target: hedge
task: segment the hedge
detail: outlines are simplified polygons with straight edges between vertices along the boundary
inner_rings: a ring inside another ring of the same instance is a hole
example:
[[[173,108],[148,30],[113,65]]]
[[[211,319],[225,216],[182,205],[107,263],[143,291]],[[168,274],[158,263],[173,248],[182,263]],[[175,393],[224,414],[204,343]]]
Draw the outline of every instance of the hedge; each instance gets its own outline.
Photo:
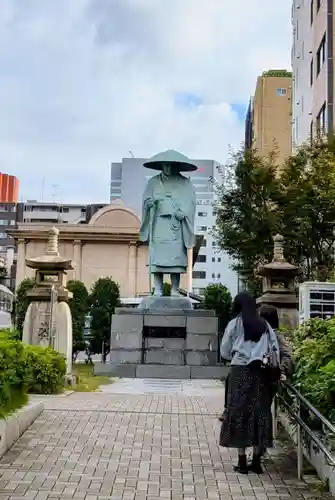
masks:
[[[296,366],[296,371],[293,382],[306,398],[329,419],[334,422],[335,420],[335,317],[329,320],[313,319],[305,323],[299,328],[293,332],[291,339]]]
[[[29,392],[45,394],[57,393],[61,391],[64,383],[64,377],[66,373],[66,364],[63,356],[50,348],[44,348],[37,346],[31,346],[23,343],[15,338],[17,334],[4,330],[0,331],[0,418],[23,405],[27,400],[27,395]]]

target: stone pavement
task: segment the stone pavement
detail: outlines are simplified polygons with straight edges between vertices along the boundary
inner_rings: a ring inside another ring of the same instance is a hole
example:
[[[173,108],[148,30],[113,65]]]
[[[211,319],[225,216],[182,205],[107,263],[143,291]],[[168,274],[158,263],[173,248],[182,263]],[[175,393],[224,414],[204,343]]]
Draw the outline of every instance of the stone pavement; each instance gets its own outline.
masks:
[[[45,411],[32,426],[0,461],[0,500],[45,500],[49,499],[104,500],[110,499],[135,500],[206,500],[248,500],[309,499],[329,498],[318,490],[313,491],[304,483],[296,479],[295,461],[279,447],[267,462],[265,474],[260,477],[255,475],[243,476],[235,474],[232,467],[236,459],[235,450],[220,449],[218,442],[219,425],[217,414],[221,411],[224,398],[221,384],[208,381],[161,381],[121,380],[112,385],[104,387],[101,393],[74,393],[65,397],[42,397],[45,403]]]

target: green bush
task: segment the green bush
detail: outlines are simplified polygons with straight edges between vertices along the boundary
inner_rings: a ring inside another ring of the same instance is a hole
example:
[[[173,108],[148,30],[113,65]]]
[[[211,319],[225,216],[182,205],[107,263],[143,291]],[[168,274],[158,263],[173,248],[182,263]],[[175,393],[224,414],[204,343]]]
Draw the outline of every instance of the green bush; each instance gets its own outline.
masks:
[[[28,388],[28,392],[35,393],[47,394],[60,393],[64,385],[64,379],[66,372],[66,364],[64,356],[50,348],[45,348],[38,346],[25,345],[25,356],[26,380]]]
[[[292,340],[292,344],[296,367],[296,371],[294,379],[294,383],[297,387],[315,407],[319,409],[324,415],[332,421],[335,421],[335,318],[328,320],[314,319],[305,323],[293,333]]]
[[[17,339],[17,332],[9,330],[0,330],[0,418],[1,418],[24,405],[27,400],[27,393],[37,393],[48,394],[60,392],[64,384],[64,377],[66,373],[66,365],[64,356],[49,348],[44,348],[37,346],[26,345]]]
[[[25,353],[23,344],[19,341],[5,339],[3,332],[1,332],[0,341],[0,417],[21,405],[21,400],[25,399],[24,396],[26,392],[25,377],[25,371],[24,367],[25,363]]]

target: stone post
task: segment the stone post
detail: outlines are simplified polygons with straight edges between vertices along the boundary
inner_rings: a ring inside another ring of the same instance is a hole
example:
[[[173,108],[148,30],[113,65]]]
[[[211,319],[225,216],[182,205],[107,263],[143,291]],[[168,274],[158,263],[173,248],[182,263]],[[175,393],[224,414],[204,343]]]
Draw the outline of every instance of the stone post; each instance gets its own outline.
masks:
[[[137,291],[137,243],[135,242],[131,242],[129,243],[128,254],[128,286],[129,292],[132,297],[136,297]]]
[[[16,290],[25,277],[25,273],[26,263],[25,261],[26,257],[26,240],[24,239],[20,239],[18,240],[17,253],[17,261],[16,282]]]
[[[81,276],[82,272],[81,268],[82,258],[82,241],[80,240],[74,240],[73,245],[73,260],[75,265],[74,268],[74,279],[77,280],[81,280]]]

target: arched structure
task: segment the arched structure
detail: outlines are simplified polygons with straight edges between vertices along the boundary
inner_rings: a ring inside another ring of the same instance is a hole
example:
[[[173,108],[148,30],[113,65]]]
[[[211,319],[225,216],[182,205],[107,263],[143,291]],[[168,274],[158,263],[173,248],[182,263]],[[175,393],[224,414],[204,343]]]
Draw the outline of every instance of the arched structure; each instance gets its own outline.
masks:
[[[75,265],[75,269],[67,273],[67,279],[77,279],[83,281],[89,290],[95,281],[101,277],[111,276],[120,286],[121,297],[135,297],[147,295],[149,289],[148,270],[147,266],[148,258],[148,246],[139,241],[140,220],[136,213],[123,205],[120,200],[102,208],[95,213],[87,224],[59,224],[55,225],[59,231],[59,252],[65,258],[71,259]],[[26,266],[26,259],[37,257],[45,253],[50,225],[29,223],[22,223],[16,228],[7,231],[16,240],[18,251],[17,256],[16,289],[24,278],[33,276],[33,271]],[[197,241],[194,251],[194,260],[196,259],[201,243],[201,236]],[[187,276],[182,274],[181,288],[187,288]]]
[[[120,227],[125,228],[125,227],[130,228],[134,230],[139,231],[140,227],[140,220],[138,216],[133,211],[128,208],[124,207],[121,203],[113,203],[102,208],[97,212],[93,215],[88,224],[101,227],[112,227],[116,228]]]

